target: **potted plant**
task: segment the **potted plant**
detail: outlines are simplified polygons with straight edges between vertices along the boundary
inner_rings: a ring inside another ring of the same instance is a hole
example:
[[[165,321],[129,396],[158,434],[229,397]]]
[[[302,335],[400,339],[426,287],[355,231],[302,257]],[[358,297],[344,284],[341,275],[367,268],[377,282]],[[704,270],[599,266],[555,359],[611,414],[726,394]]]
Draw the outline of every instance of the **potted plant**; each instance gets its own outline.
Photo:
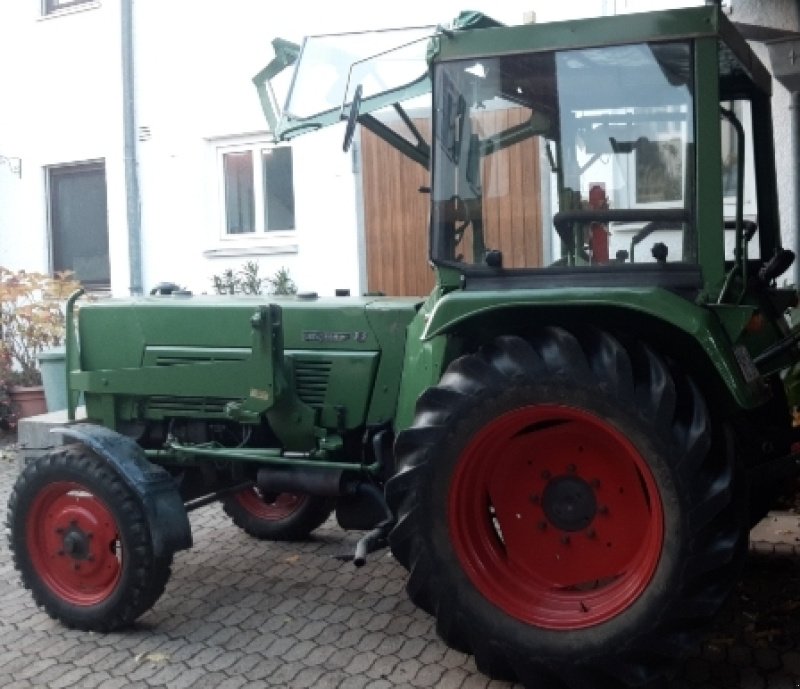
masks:
[[[10,400],[0,411],[6,407],[5,416],[15,415],[19,418],[46,411],[41,383],[41,374],[37,365],[37,357],[43,350],[62,345],[65,333],[65,322],[62,304],[79,285],[68,272],[49,276],[38,272],[14,271],[0,267],[0,388]],[[14,423],[12,419],[5,424]]]

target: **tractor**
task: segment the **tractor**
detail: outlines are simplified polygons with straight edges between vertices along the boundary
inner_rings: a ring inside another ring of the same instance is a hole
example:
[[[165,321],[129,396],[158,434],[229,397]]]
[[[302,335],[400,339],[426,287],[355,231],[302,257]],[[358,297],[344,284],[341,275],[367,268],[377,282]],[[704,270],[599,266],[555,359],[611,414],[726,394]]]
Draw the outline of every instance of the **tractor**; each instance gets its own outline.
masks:
[[[274,42],[275,57],[254,80],[276,142],[344,121],[344,149],[366,131],[429,175],[429,258],[436,284],[427,298],[381,296],[212,297],[175,293],[77,303],[79,292],[66,305],[69,412],[84,395],[88,421],[61,428],[67,444],[26,465],[7,506],[10,546],[23,583],[49,615],[77,629],[104,631],[126,626],[156,603],[169,576],[174,552],[192,546],[189,511],[218,500],[235,525],[258,539],[303,539],[333,514],[342,528],[364,531],[352,559],[358,566],[384,545],[408,572],[408,595],[433,616],[444,643],[473,655],[481,672],[534,687],[604,688],[655,685],[667,679],[723,605],[741,575],[750,527],[764,516],[798,466],[793,419],[800,331],[789,319],[798,294],[785,275],[795,256],[780,243],[769,73],[719,7],[704,7],[536,25],[506,26],[478,13],[464,13],[451,25]]]

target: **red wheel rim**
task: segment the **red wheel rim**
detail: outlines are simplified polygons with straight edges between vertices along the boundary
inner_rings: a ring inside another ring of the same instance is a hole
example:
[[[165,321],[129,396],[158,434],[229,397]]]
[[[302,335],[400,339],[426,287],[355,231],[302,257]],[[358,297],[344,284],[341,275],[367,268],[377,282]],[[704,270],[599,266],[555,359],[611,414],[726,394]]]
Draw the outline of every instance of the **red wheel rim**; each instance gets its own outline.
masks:
[[[26,523],[26,544],[33,568],[44,583],[59,597],[70,604],[81,606],[95,605],[105,600],[115,591],[121,575],[123,554],[117,523],[107,505],[85,487],[77,483],[64,481],[48,484],[34,499]]]
[[[237,502],[248,512],[255,517],[269,521],[279,521],[287,518],[301,508],[308,501],[308,496],[289,493],[282,493],[275,495],[265,495],[257,488],[253,487],[237,492],[234,496]]]
[[[545,405],[525,407],[503,415],[486,425],[469,442],[461,456],[449,490],[449,528],[454,549],[467,574],[480,593],[511,616],[537,627],[559,630],[578,629],[603,623],[628,609],[644,591],[656,570],[664,539],[664,519],[660,495],[648,465],[632,443],[613,425],[590,413],[570,407]]]

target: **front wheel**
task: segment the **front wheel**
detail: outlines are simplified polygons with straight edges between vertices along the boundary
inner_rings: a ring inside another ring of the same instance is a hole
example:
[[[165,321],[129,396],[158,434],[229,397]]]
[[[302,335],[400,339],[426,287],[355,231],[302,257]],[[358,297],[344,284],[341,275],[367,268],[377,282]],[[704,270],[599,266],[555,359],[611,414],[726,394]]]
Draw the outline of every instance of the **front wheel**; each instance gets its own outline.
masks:
[[[302,540],[327,520],[333,510],[333,501],[329,498],[313,496],[305,494],[283,493],[272,494],[264,492],[255,486],[236,492],[222,500],[223,509],[236,525],[248,534],[261,540],[288,541]]]
[[[420,396],[415,424],[397,437],[396,452],[400,472],[387,484],[387,496],[399,520],[389,539],[396,558],[410,570],[408,590],[414,602],[437,616],[437,629],[448,644],[475,654],[478,667],[489,675],[520,680],[528,686],[611,687],[648,685],[667,674],[706,621],[717,611],[735,583],[746,544],[746,529],[734,463],[714,431],[700,391],[686,375],[669,369],[663,359],[641,343],[626,346],[607,333],[587,330],[579,338],[564,329],[548,327],[529,339],[501,337],[490,346],[453,362],[439,384]]]
[[[87,630],[107,631],[130,624],[153,605],[163,591],[170,574],[171,556],[156,558],[144,510],[136,495],[105,461],[82,446],[72,446],[43,457],[28,465],[19,477],[11,494],[8,511],[9,545],[24,586],[30,589],[36,602],[52,617],[71,627]]]

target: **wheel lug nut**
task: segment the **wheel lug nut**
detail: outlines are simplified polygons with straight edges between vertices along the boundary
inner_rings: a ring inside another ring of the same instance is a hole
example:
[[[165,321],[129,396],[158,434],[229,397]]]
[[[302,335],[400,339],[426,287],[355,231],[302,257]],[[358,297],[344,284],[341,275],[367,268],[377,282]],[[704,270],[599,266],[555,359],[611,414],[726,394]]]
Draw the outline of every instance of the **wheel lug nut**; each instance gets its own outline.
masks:
[[[540,499],[539,495],[535,494],[531,494],[529,497],[531,503],[535,505],[537,505],[540,503]]]
[[[73,566],[73,569],[77,571],[78,570],[80,570],[80,565],[79,563],[75,563]]]
[[[567,467],[567,472],[573,474],[571,473],[575,473],[577,468],[575,464],[569,464]]]
[[[60,551],[57,551],[57,555],[60,556],[64,556],[65,554],[66,553],[62,550],[58,550]]]
[[[593,539],[596,538],[596,531],[594,528],[590,528],[586,533],[586,534],[589,539]]]
[[[593,479],[591,482],[591,486],[596,489],[600,487],[601,483],[599,479]]]
[[[543,470],[541,474],[541,478],[545,480],[547,480],[551,478],[551,474],[549,470]]]
[[[570,536],[566,534],[563,534],[561,538],[561,543],[565,545],[569,545],[570,541]]]
[[[546,530],[547,528],[547,521],[545,520],[541,520],[538,524],[538,528],[542,531]]]
[[[607,506],[603,505],[598,508],[598,512],[603,515],[607,515],[609,513],[609,509]]]
[[[56,528],[55,529],[55,533],[60,535],[64,533],[64,529],[62,527],[58,527]]]

